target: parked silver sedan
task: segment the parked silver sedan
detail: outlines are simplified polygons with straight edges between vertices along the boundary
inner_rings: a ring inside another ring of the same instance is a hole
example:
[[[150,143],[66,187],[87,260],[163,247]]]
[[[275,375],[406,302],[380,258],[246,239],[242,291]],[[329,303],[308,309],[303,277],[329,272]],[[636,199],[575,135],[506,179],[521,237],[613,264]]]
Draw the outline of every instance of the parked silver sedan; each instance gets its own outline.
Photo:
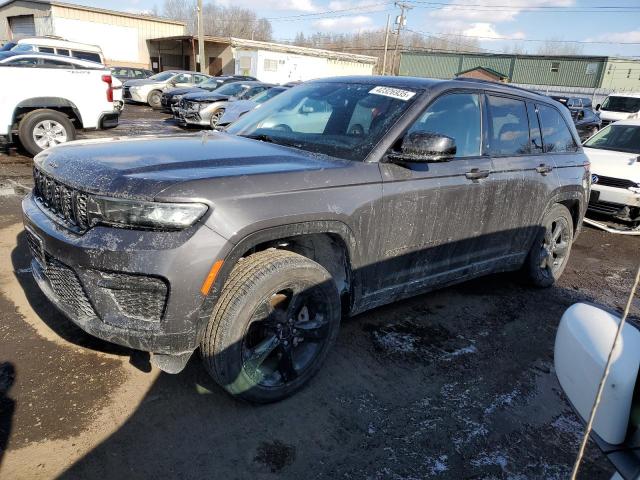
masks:
[[[224,106],[224,112],[217,123],[217,128],[225,127],[236,120],[244,114],[258,107],[265,102],[287,90],[290,87],[277,86],[261,92],[254,96],[246,100],[228,101]]]

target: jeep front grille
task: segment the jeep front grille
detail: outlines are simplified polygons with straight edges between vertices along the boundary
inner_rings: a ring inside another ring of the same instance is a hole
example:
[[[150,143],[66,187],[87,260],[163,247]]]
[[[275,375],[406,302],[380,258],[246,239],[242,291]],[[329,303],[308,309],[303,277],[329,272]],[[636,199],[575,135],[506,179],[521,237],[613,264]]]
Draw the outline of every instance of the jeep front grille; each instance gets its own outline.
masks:
[[[34,167],[33,175],[34,177],[34,187],[33,192],[36,199],[43,208],[52,213],[68,227],[82,232],[88,228],[87,205],[88,195],[74,188],[67,186],[56,180]]]

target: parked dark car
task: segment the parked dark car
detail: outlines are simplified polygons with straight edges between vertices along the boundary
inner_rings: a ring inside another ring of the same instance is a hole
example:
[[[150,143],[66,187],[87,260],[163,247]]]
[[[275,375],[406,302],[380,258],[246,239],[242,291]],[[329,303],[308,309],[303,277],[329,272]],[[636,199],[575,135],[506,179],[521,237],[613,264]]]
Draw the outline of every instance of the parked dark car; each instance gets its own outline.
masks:
[[[174,114],[174,108],[185,95],[192,93],[205,93],[213,91],[225,84],[243,81],[257,81],[254,77],[235,75],[231,76],[222,76],[212,77],[207,81],[200,84],[196,87],[170,89],[164,92],[161,100],[162,112]]]
[[[224,112],[217,122],[216,127],[219,128],[227,126],[248,112],[256,108],[263,103],[286,91],[289,88],[282,86],[276,86],[262,91],[257,94],[253,94],[253,92],[248,92],[244,94],[246,99],[239,98],[232,102],[230,101],[223,106]]]
[[[583,141],[595,134],[601,127],[602,121],[597,112],[593,109],[591,99],[587,97],[574,97],[552,96],[550,97],[562,104],[569,109],[573,120],[581,140]]]
[[[256,81],[250,81],[248,82],[235,82],[221,87],[211,92],[192,93],[184,96],[178,106],[174,108],[174,115],[181,125],[196,125],[216,128],[218,122],[224,113],[227,102],[248,99],[270,88],[274,87],[274,85]]]
[[[145,79],[150,77],[155,74],[152,70],[130,67],[126,67],[114,66],[110,68],[112,75],[122,81],[130,80],[135,79]]]
[[[32,273],[46,296],[83,330],[108,341],[152,353],[151,362],[167,372],[178,373],[197,348],[210,375],[229,392],[253,402],[275,402],[299,390],[320,370],[337,336],[341,318],[430,290],[496,272],[519,270],[536,286],[551,287],[564,271],[589,198],[589,166],[568,112],[547,97],[505,85],[467,79],[444,80],[404,77],[362,76],[311,81],[283,93],[239,119],[225,132],[75,143],[46,150],[34,160],[34,190],[22,200],[26,238],[33,254]]]

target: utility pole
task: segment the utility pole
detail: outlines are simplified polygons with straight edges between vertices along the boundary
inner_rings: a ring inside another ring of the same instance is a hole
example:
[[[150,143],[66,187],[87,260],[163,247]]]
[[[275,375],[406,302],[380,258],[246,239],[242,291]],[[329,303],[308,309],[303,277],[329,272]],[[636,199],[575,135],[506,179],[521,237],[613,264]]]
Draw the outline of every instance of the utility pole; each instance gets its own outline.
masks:
[[[198,33],[199,60],[201,73],[206,73],[205,56],[204,32],[203,23],[203,4],[202,0],[198,0],[197,7]]]
[[[406,19],[405,10],[409,10],[413,8],[412,6],[404,2],[395,2],[395,6],[399,7],[401,9],[401,13],[399,17],[398,16],[396,21],[397,25],[396,38],[395,46],[392,58],[391,67],[391,74],[395,74],[395,68],[396,58],[398,50],[401,30],[406,24]]]
[[[384,52],[383,59],[383,63],[382,70],[381,74],[384,75],[386,74],[387,52],[388,46],[389,32],[390,26],[390,14],[387,15],[387,20],[385,34]]]

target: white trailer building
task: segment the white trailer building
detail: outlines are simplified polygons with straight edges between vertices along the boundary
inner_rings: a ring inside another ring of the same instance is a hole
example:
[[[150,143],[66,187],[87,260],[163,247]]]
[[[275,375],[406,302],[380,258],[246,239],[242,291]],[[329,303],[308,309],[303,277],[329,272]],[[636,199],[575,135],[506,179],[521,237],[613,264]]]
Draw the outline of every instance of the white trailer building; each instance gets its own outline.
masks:
[[[212,75],[233,74],[253,76],[264,82],[283,83],[294,81],[303,81],[323,77],[353,75],[371,75],[377,61],[376,57],[282,44],[227,37],[205,36],[205,50],[206,72]],[[149,40],[151,56],[154,63],[158,60],[158,70],[179,69],[193,69],[194,65],[199,69],[197,37],[189,36],[174,37]]]

